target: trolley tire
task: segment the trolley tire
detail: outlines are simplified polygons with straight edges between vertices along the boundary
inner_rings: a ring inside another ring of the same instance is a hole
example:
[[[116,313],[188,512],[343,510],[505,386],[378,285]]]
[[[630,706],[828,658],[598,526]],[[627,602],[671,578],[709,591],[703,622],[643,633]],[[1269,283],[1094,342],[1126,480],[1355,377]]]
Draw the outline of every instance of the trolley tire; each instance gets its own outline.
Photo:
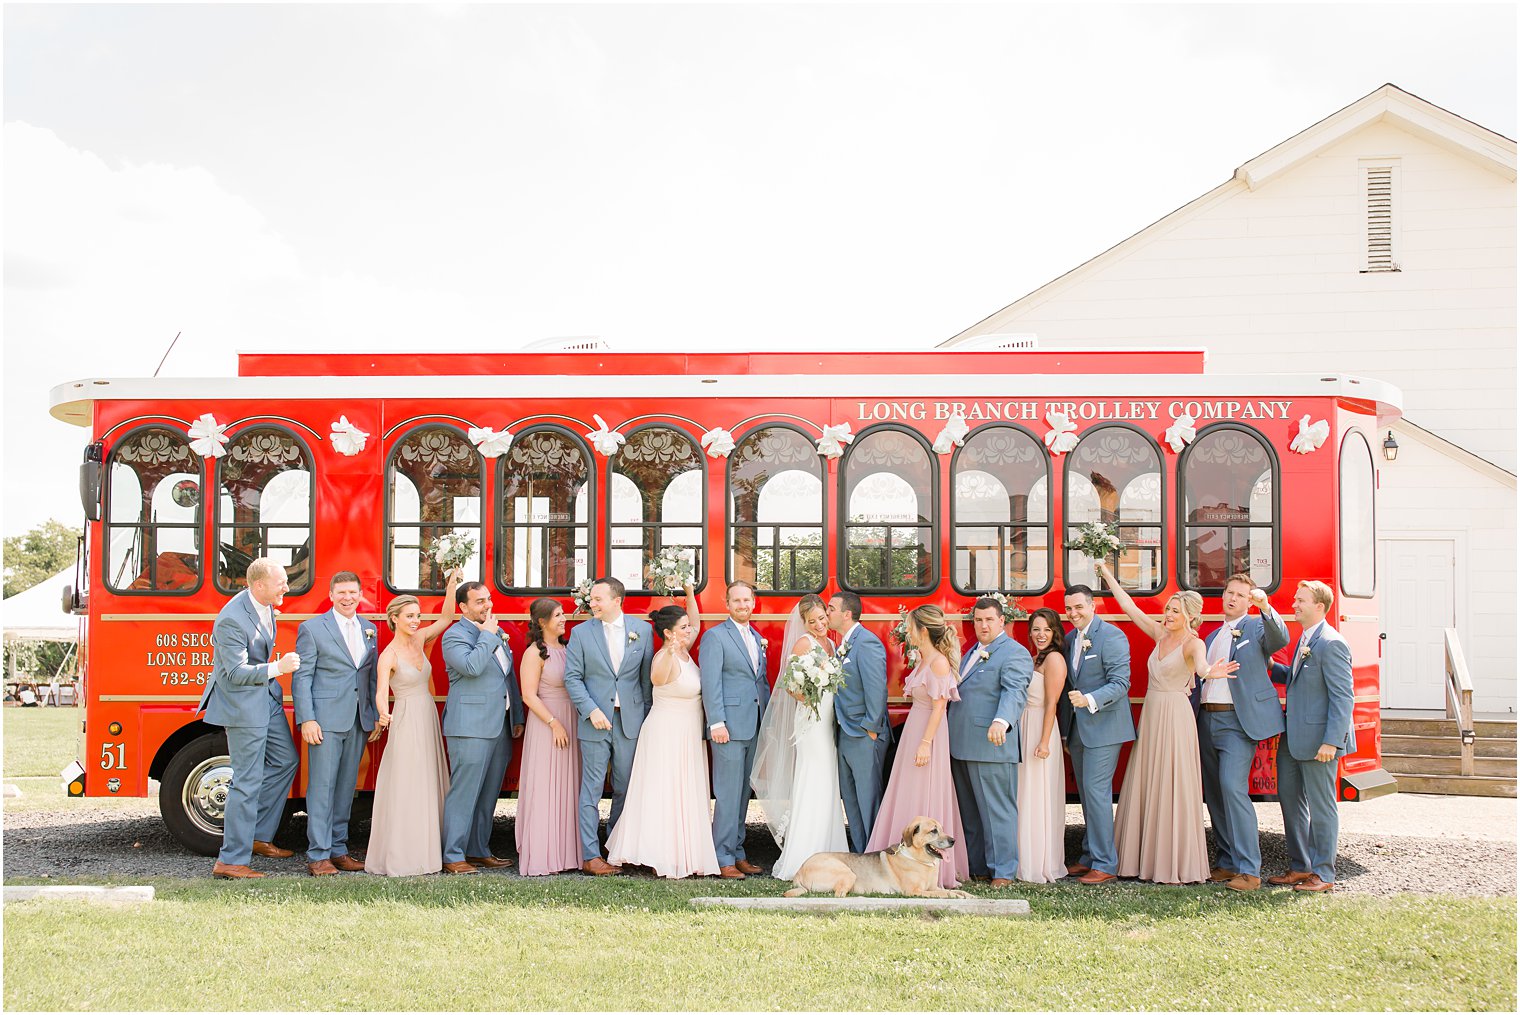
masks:
[[[225,733],[214,733],[201,736],[189,742],[171,758],[160,781],[159,805],[163,820],[172,837],[192,852],[212,858],[219,853],[222,843],[222,818],[215,801],[225,804],[225,785],[219,785],[223,768],[230,779],[230,757]]]

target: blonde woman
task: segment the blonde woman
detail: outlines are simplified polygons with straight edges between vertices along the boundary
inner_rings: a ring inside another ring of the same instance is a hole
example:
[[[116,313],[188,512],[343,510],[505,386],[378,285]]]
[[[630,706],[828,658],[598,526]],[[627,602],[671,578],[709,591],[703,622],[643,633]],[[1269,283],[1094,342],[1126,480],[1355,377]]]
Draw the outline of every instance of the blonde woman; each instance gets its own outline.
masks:
[[[1148,662],[1148,681],[1134,750],[1130,756],[1116,816],[1117,875],[1168,884],[1207,882],[1210,873],[1205,836],[1197,727],[1188,698],[1195,686],[1195,679],[1225,678],[1239,667],[1226,658],[1210,666],[1205,645],[1197,635],[1203,604],[1200,594],[1190,591],[1177,592],[1167,601],[1159,624],[1143,613],[1117,581],[1105,562],[1098,562],[1098,570],[1124,613],[1156,643]]]
[[[398,596],[388,604],[386,619],[395,636],[380,655],[377,665],[377,725],[389,732],[378,772],[365,870],[375,875],[399,876],[435,873],[442,869],[442,805],[449,786],[449,774],[433,692],[431,663],[426,656],[434,640],[452,624],[455,610],[455,590],[462,578],[458,569],[449,575],[441,620],[424,627],[419,599],[410,595]]]
[[[899,842],[905,827],[920,815],[936,819],[956,843],[940,862],[939,886],[952,889],[969,876],[969,865],[952,774],[945,712],[949,701],[958,701],[959,636],[939,606],[923,605],[907,614],[908,645],[918,650],[920,663],[904,681],[904,691],[913,701],[899,741],[899,748],[865,852],[879,851]]]

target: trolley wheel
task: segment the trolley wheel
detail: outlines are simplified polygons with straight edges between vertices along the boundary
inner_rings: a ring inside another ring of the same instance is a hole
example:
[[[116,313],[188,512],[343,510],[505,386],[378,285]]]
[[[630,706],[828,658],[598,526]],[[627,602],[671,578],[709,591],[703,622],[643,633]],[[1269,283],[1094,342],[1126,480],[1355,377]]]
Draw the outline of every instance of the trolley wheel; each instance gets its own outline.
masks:
[[[205,856],[216,856],[221,848],[225,808],[232,777],[232,767],[225,734],[215,733],[198,737],[177,752],[169,762],[160,781],[159,799],[161,815],[171,835],[192,852]]]

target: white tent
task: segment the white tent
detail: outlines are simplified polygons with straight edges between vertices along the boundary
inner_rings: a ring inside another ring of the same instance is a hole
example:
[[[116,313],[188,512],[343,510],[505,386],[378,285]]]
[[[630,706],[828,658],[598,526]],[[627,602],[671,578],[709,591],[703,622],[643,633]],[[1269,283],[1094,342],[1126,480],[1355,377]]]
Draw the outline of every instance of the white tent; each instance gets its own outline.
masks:
[[[72,642],[78,638],[80,618],[63,612],[62,603],[63,588],[74,582],[74,569],[72,565],[67,569],[20,593],[0,601],[0,623],[6,641],[25,640]]]

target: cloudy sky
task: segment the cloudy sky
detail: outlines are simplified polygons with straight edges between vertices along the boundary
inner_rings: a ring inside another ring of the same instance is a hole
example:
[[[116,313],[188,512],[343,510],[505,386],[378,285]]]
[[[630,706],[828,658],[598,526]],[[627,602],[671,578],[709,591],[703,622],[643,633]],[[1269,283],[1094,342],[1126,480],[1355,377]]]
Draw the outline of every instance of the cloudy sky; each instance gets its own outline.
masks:
[[[78,376],[149,376],[176,332],[183,333],[164,375],[228,376],[237,350],[299,348],[429,350],[507,349],[550,336],[599,335],[618,348],[799,348],[930,347],[1229,178],[1236,166],[1389,81],[1509,137],[1516,136],[1515,11],[1507,5],[929,6],[22,6],[4,8],[4,534],[16,534],[50,516],[78,523],[75,472],[85,433],[47,417],[47,389]]]

